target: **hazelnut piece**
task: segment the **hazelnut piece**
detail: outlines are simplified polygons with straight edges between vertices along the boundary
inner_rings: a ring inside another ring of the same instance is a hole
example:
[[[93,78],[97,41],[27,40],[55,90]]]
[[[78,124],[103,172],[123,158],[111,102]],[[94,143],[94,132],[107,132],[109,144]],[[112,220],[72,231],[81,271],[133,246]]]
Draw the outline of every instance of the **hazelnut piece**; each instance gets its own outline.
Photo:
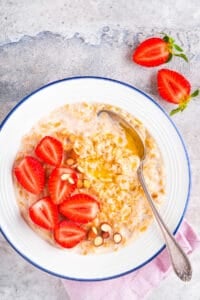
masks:
[[[106,223],[102,223],[100,226],[101,232],[101,236],[105,239],[109,238],[112,231],[112,229],[111,225],[105,222]]]
[[[87,235],[87,239],[90,240],[92,240],[97,237],[98,233],[98,231],[96,227],[94,226],[92,226],[89,230]]]
[[[98,247],[102,245],[103,245],[103,237],[101,236],[96,236],[93,242],[96,247]]]
[[[122,235],[120,233],[116,232],[115,234],[114,232],[113,239],[116,244],[119,244],[122,240]]]

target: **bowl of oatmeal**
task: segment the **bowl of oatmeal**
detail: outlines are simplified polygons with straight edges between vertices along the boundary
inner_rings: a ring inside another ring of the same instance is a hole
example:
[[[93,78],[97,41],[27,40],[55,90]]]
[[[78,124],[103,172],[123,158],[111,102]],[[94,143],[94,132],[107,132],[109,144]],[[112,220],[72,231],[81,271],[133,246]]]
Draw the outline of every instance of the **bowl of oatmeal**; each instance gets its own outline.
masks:
[[[165,221],[173,234],[177,231],[181,223],[188,203],[190,186],[190,170],[188,156],[182,139],[174,124],[154,100],[130,85],[110,79],[95,77],[82,77],[65,79],[45,86],[23,99],[9,114],[1,124],[0,139],[1,154],[0,159],[0,224],[2,233],[16,251],[35,266],[53,275],[78,280],[101,280],[113,278],[136,270],[154,258],[165,246],[137,177],[137,169],[139,162],[137,147],[129,134],[106,114],[97,115],[100,110],[107,109],[118,113],[138,131],[146,146],[147,156],[144,166],[144,176],[153,199]]]

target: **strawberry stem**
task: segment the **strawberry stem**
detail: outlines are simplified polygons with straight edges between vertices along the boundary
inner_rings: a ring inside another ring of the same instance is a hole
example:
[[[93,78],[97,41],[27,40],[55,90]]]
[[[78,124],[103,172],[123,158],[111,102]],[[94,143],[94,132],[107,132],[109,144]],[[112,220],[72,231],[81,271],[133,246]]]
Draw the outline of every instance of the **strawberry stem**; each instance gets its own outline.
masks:
[[[183,53],[182,54],[183,50],[180,46],[176,44],[174,39],[166,34],[162,32],[160,33],[164,35],[163,39],[168,45],[170,53],[171,51],[171,56],[169,56],[169,58],[167,62],[169,62],[171,60],[172,56],[175,56],[183,58],[187,63],[188,61],[188,60],[187,56]],[[172,50],[175,50],[179,52],[177,53],[174,51]]]
[[[182,52],[183,52],[183,50],[179,45],[175,44],[174,43],[174,47],[177,51]]]
[[[168,58],[166,62],[167,63],[172,60],[173,55],[174,54],[170,53]]]
[[[199,95],[199,89],[196,90],[192,93],[190,97],[193,98]]]
[[[181,112],[186,109],[188,102],[189,101],[185,102],[184,102],[179,105],[176,109],[174,109],[170,112],[170,116],[172,116],[177,113],[180,112]]]
[[[187,63],[188,61],[188,59],[186,55],[182,53],[179,54],[175,53],[174,52],[174,56],[180,57],[183,58]]]
[[[181,111],[180,107],[179,107],[175,109],[174,109],[170,112],[170,116],[172,116],[177,113]]]
[[[189,97],[187,101],[180,103],[178,107],[174,109],[170,112],[170,116],[172,116],[177,113],[180,112],[182,112],[187,106],[191,99],[192,98],[196,97],[198,96],[200,92],[199,89],[196,89]]]

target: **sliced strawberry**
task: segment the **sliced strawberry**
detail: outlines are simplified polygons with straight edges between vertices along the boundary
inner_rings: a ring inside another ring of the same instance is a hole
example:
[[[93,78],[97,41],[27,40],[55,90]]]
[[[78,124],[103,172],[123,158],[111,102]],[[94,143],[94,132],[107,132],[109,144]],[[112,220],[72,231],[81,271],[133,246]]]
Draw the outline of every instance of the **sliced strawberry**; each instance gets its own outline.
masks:
[[[55,168],[52,172],[49,177],[48,186],[50,195],[52,200],[55,204],[59,204],[63,202],[66,198],[70,196],[72,192],[76,189],[77,185],[78,178],[77,174],[75,170],[70,168],[66,168],[62,167],[63,168]]]
[[[80,242],[86,238],[86,231],[78,225],[68,221],[64,220],[65,221],[61,221],[54,231],[54,237],[56,242],[60,245],[65,248],[71,248],[75,246],[80,243]]]
[[[63,155],[63,147],[61,142],[53,137],[49,136],[45,136],[38,144],[35,149],[35,154],[46,163],[47,163],[54,166],[58,166],[61,164]]]
[[[80,193],[81,194],[76,194],[68,198],[62,203],[59,206],[59,212],[72,221],[80,223],[86,223],[91,221],[96,217],[99,210],[99,203],[91,196],[86,194]]]
[[[133,54],[133,61],[138,64],[148,67],[157,66],[166,62],[169,58],[170,53],[167,46],[166,42],[163,39],[159,38],[150,38],[141,43],[136,49]]]
[[[34,194],[40,194],[44,187],[45,181],[45,172],[43,167],[41,163],[35,158],[31,156],[25,156],[15,168],[14,166],[14,173],[18,181],[22,186],[24,188],[28,191]]]
[[[45,229],[51,230],[55,228],[55,227],[58,223],[58,214],[57,205],[56,205],[51,201],[50,197],[46,197],[44,198],[43,198],[34,203],[29,209],[29,213],[30,217],[34,223]]]
[[[181,102],[187,101],[187,100],[190,95],[191,86],[187,79],[185,77],[179,73],[175,71],[167,69],[162,69],[158,71],[157,79],[158,81],[158,90],[161,97],[166,100],[173,103],[178,104]]]
[[[172,57],[173,55],[176,56],[182,57],[184,60],[188,61],[186,55],[182,53],[183,50],[178,45],[174,43],[174,39],[166,35],[162,38],[155,37],[147,39],[140,44],[135,50],[133,54],[133,61],[138,64],[143,66],[150,67],[158,66],[169,61]],[[177,51],[179,52],[174,52]]]
[[[197,90],[191,94],[190,95],[191,87],[191,86],[188,80],[181,74],[175,71],[167,69],[162,69],[158,71],[157,79],[158,91],[161,97],[169,102],[176,103],[174,104],[179,104],[178,108],[172,110],[170,114],[172,115],[178,112],[179,111],[183,111],[187,106],[187,105],[191,99],[191,98],[195,97],[199,94],[199,90]]]

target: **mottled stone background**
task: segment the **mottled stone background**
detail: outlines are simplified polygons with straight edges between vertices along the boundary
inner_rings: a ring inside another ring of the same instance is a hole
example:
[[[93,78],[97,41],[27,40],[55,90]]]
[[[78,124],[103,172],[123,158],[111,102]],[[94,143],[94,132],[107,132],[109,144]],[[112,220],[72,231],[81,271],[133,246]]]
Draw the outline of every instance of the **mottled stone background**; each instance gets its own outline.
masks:
[[[91,75],[109,77],[127,82],[149,94],[168,112],[174,107],[160,99],[157,94],[156,83],[156,73],[159,68],[148,69],[140,67],[131,61],[132,52],[138,43],[147,37],[165,32],[173,36],[184,49],[189,59],[189,64],[178,58],[171,61],[167,67],[182,72],[190,81],[194,90],[200,86],[200,4],[198,0],[158,1],[132,0],[87,0],[75,0],[71,1],[57,0],[38,0],[30,1],[26,0],[12,1],[0,0],[0,117],[1,121],[15,104],[31,92],[46,83],[66,77],[85,75]],[[8,244],[4,239],[0,236],[0,300],[21,299],[42,300],[59,300],[68,299],[60,280],[38,270],[22,259]],[[200,210],[199,192],[200,170],[199,140],[200,124],[200,98],[191,102],[187,110],[173,118],[185,141],[191,161],[193,180],[190,205],[186,217],[200,234],[200,228],[199,214]],[[189,284],[183,284],[172,274],[155,290],[149,298],[151,300],[167,299],[200,300],[200,253],[194,253],[191,258],[194,268],[194,278]]]

